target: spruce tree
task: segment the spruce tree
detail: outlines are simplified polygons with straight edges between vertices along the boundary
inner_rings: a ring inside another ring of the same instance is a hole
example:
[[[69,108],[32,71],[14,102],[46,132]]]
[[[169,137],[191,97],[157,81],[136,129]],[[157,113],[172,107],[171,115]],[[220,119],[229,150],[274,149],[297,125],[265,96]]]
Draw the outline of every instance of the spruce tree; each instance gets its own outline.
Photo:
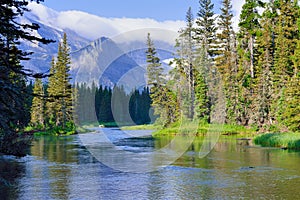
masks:
[[[213,10],[214,8],[214,4],[210,1],[212,0],[199,0],[199,10],[197,14],[198,17],[197,17],[196,21],[197,27],[195,31],[196,33],[195,37],[197,40],[199,46],[203,46],[205,49],[206,54],[208,58],[210,58],[214,57],[215,52],[214,51],[215,48],[216,32],[217,29],[215,23],[217,18],[213,15],[215,14]]]
[[[237,96],[237,86],[238,88],[237,73],[236,50],[236,44],[235,34],[232,27],[232,19],[233,17],[231,0],[223,0],[222,2],[221,13],[219,17],[218,25],[219,29],[219,33],[217,35],[218,46],[217,47],[217,55],[215,59],[215,63],[218,70],[222,77],[222,82],[223,82],[226,95],[226,105],[227,121],[233,123],[234,123],[237,116],[237,110],[236,106],[238,101]]]
[[[73,122],[73,117],[74,111],[72,99],[72,87],[70,83],[70,73],[69,75],[71,61],[70,60],[70,50],[67,41],[67,37],[64,33],[63,42],[59,43],[57,59],[56,62],[53,58],[52,62],[52,66],[50,70],[49,84],[47,90],[48,95],[50,99],[47,105],[47,112],[49,116],[49,124],[52,126],[62,127],[63,129],[68,128],[65,126],[72,126]]]
[[[292,57],[296,48],[297,42],[299,39],[299,31],[297,23],[299,19],[299,7],[297,4],[298,1],[290,0],[279,0],[278,10],[280,14],[276,26],[275,50],[274,57],[273,78],[272,113],[272,117],[278,122],[283,122],[282,114],[284,111],[284,101],[281,100],[287,99],[284,92],[289,81],[294,74],[294,66],[293,62]]]
[[[59,86],[58,80],[56,77],[56,71],[57,71],[55,62],[55,58],[53,56],[51,63],[50,73],[50,77],[48,79],[47,96],[46,109],[45,113],[46,112],[47,119],[46,120],[47,126],[48,126],[52,127],[56,125],[56,119],[57,111],[59,108],[59,101],[57,96],[57,92],[58,84]]]
[[[61,110],[58,112],[58,116],[57,116],[60,120],[59,125],[60,123],[63,128],[65,128],[67,122],[72,122],[73,118],[73,114],[72,95],[72,86],[70,82],[70,73],[69,75],[71,61],[70,54],[70,49],[67,42],[67,38],[66,33],[64,33],[63,40],[59,46],[57,60],[56,64],[57,69],[56,76],[59,82],[58,95],[61,96],[60,102],[61,106]]]
[[[218,93],[220,92],[217,86],[218,86],[220,82],[220,78],[215,65],[215,59],[218,53],[217,33],[217,29],[216,25],[217,19],[214,12],[214,4],[209,0],[199,0],[199,4],[200,6],[197,15],[195,32],[195,36],[194,36],[197,48],[195,57],[196,61],[195,65],[198,71],[198,75],[203,76],[207,89],[208,87],[207,94],[209,98],[209,102],[207,106],[208,111],[210,115],[213,113],[211,109],[217,104],[218,100]],[[202,77],[197,77],[196,79],[201,82]],[[196,95],[198,97],[204,95]],[[202,100],[198,100],[196,101],[201,102]]]
[[[184,112],[185,116],[189,119],[194,119],[195,97],[195,69],[194,65],[195,57],[195,51],[194,28],[193,29],[194,21],[192,12],[191,7],[187,10],[186,19],[186,27],[180,30],[180,35],[177,40],[177,45],[176,43],[178,58],[175,59],[177,73],[180,77],[181,81],[176,84],[181,84],[176,88],[178,88],[178,92],[181,103],[180,101],[181,108]]]
[[[253,114],[253,100],[256,98],[254,94],[255,87],[255,82],[256,74],[255,67],[257,64],[257,33],[260,28],[260,24],[259,22],[260,16],[257,9],[265,5],[259,0],[246,0],[245,4],[243,5],[242,10],[240,17],[240,21],[239,25],[240,29],[238,35],[238,57],[239,55],[237,80],[239,81],[239,86],[237,95],[239,99],[237,107],[237,120],[236,120],[238,124],[247,125],[252,123],[255,121],[255,117]]]
[[[205,81],[205,79],[203,71],[199,70],[198,69],[195,73],[195,113],[197,118],[202,120],[205,122],[209,122],[210,120],[210,108],[208,94],[208,87]]]
[[[256,98],[254,101],[255,107],[254,112],[256,116],[256,123],[260,128],[265,127],[270,127],[272,123],[271,109],[272,95],[272,78],[273,76],[272,69],[274,65],[274,60],[275,42],[274,42],[276,22],[278,16],[274,2],[269,2],[262,16],[261,23],[261,28],[258,33],[257,41],[258,45],[258,59],[256,71],[257,76],[256,81],[256,87],[255,92]]]
[[[160,60],[156,55],[157,53],[150,35],[150,33],[148,33],[147,38],[147,49],[146,53],[148,66],[147,64],[147,84],[152,87],[159,87],[166,83],[163,77],[163,69],[161,65]]]
[[[245,59],[244,62],[247,66],[249,73],[251,79],[254,79],[255,74],[254,67],[256,60],[255,55],[256,51],[255,46],[256,34],[258,30],[260,27],[259,20],[260,16],[258,13],[258,8],[262,6],[264,4],[259,0],[246,0],[245,4],[243,5],[240,17],[240,21],[239,25],[240,29],[239,37],[240,41],[240,45],[243,45],[244,53],[245,54],[243,59]]]
[[[283,120],[284,124],[288,127],[289,130],[294,131],[300,131],[300,78],[300,41],[298,38],[296,48],[291,58],[293,63],[293,74],[292,78],[288,81],[286,91],[286,97],[284,103],[284,107],[282,115],[283,115]]]
[[[178,113],[177,106],[176,96],[166,85],[166,81],[163,74],[163,69],[161,65],[160,60],[156,55],[156,50],[154,46],[153,42],[150,36],[150,33],[148,33],[147,38],[147,49],[146,53],[147,59],[147,73],[148,79],[147,83],[150,89],[150,96],[152,101],[152,105],[154,108],[154,113],[159,116],[159,120],[162,125],[166,126],[176,121]]]
[[[232,52],[234,51],[234,32],[232,26],[232,20],[233,16],[232,11],[232,7],[231,0],[223,0],[222,2],[221,13],[219,17],[218,26],[220,31],[217,35],[217,38],[219,43],[217,48],[218,50],[218,55],[216,59],[216,64],[218,68],[219,71],[224,73],[222,74],[225,76],[229,76],[231,71],[234,71],[230,68],[232,68],[233,60]]]
[[[284,103],[284,109],[282,113],[283,123],[287,126],[290,131],[299,132],[300,130],[300,92],[299,88],[300,84],[300,74],[298,73],[297,75],[293,76],[287,85],[285,98]]]
[[[36,79],[35,82],[33,90],[33,93],[34,97],[32,101],[31,112],[31,122],[32,126],[33,126],[40,129],[40,128],[44,128],[45,122],[45,102],[44,95],[45,97],[43,84],[41,79]]]
[[[128,97],[123,86],[115,86],[113,89],[112,93],[111,106],[112,111],[114,120],[116,122],[120,125],[125,124],[130,120],[129,111],[129,104],[128,106],[129,101]]]

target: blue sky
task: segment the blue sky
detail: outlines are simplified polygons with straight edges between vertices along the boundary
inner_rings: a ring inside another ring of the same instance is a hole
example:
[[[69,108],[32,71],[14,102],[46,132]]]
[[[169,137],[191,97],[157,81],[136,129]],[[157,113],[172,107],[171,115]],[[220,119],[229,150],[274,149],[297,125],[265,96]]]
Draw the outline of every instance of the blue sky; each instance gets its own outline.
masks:
[[[30,3],[30,8],[34,14],[38,17],[40,21],[51,26],[64,30],[65,29],[73,30],[82,37],[92,40],[99,38],[100,36],[113,37],[123,35],[127,42],[131,38],[144,40],[145,34],[138,32],[142,30],[147,31],[155,29],[170,31],[177,34],[179,30],[185,26],[185,17],[187,9],[191,6],[194,14],[194,18],[197,18],[196,14],[199,8],[199,0],[84,0],[46,0],[42,4]],[[238,17],[245,0],[232,0],[234,16],[233,21],[233,28],[237,30],[239,19]],[[164,41],[173,42],[176,40],[168,36],[171,34],[165,34],[156,32],[157,36],[152,34],[153,39],[158,38],[164,38]],[[212,0],[215,4],[215,11],[218,15],[221,0]]]
[[[186,12],[189,6],[191,6],[195,15],[199,7],[198,0],[46,0],[43,4],[49,7],[58,11],[74,10],[78,10],[86,12],[97,15],[102,17],[123,18],[151,18],[159,21],[170,20],[184,20]],[[218,12],[220,5],[221,0],[212,0],[215,4],[215,11]]]

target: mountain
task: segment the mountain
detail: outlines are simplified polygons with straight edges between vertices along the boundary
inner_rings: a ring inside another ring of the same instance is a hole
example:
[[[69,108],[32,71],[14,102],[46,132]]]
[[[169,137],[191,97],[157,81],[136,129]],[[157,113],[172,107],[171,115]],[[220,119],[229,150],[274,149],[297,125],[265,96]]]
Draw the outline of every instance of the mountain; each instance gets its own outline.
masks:
[[[68,41],[71,51],[71,74],[73,83],[78,83],[85,82],[89,84],[94,83],[112,87],[116,84],[124,85],[127,90],[144,86],[145,85],[146,61],[146,41],[136,40],[130,35],[129,40],[118,40],[118,38],[110,38],[99,35],[99,39],[92,41],[86,37],[79,35],[76,31],[69,28],[63,28],[54,20],[59,18],[59,13],[44,6],[39,5],[38,9],[34,8],[33,12],[28,13],[20,20],[27,23],[37,23],[41,28],[33,34],[43,37],[54,40],[57,42],[48,45],[44,45],[39,43],[23,42],[21,48],[27,51],[34,52],[30,60],[23,63],[26,68],[38,72],[49,72],[52,57],[57,55],[58,43],[62,39],[64,32],[67,33]],[[158,56],[163,60],[172,59],[174,50],[173,46],[163,41],[154,41],[157,48]],[[167,64],[162,63],[167,72],[170,68]],[[147,36],[144,31],[139,34]]]
[[[138,48],[132,48],[132,44],[122,45],[116,43],[112,40],[106,37],[102,37],[95,41],[94,41],[89,45],[71,54],[72,58],[72,74],[75,82],[85,82],[89,84],[95,83],[112,87],[116,84],[124,86],[127,91],[137,88],[144,87],[146,83],[145,73],[147,64],[146,59],[146,45],[144,44]],[[163,59],[168,59],[173,57],[172,52],[166,50],[158,49],[158,56]],[[169,65],[164,64],[167,71],[169,70]]]
[[[26,41],[21,43],[21,49],[31,52],[35,53],[30,56],[31,60],[28,62],[26,61],[22,63],[26,68],[32,70],[36,72],[45,72],[49,70],[51,63],[52,57],[56,55],[58,50],[58,43],[62,40],[64,32],[67,34],[70,47],[71,51],[74,51],[83,47],[87,45],[90,41],[87,39],[80,36],[73,31],[69,29],[61,30],[63,29],[56,28],[50,25],[42,23],[36,15],[30,14],[26,14],[22,19],[22,23],[34,23],[39,25],[40,27],[38,31],[34,32],[35,35],[47,38],[55,41],[55,43],[51,43],[46,45],[39,43],[35,43]]]
[[[92,82],[112,87],[116,84],[129,85],[134,82],[145,83],[143,74],[145,73],[144,69],[138,65],[135,61],[122,51],[116,43],[110,39],[105,37],[101,37],[93,42],[87,46],[71,54],[72,60],[72,66],[71,71],[75,82],[85,82],[92,85]],[[131,80],[127,83],[126,82],[125,77],[128,72],[131,76]]]

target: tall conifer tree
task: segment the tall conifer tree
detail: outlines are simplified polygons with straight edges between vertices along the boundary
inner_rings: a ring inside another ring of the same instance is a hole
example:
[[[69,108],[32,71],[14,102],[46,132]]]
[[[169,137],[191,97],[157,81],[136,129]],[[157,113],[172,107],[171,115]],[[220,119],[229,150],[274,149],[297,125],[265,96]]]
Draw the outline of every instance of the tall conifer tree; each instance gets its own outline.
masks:
[[[195,36],[194,29],[194,21],[192,12],[191,7],[187,10],[186,19],[186,27],[180,30],[180,35],[177,40],[177,45],[176,43],[178,58],[175,59],[177,73],[180,77],[181,81],[176,83],[181,85],[177,86],[178,90],[178,95],[180,95],[180,104],[181,108],[184,112],[185,116],[190,119],[194,119],[195,97],[195,65],[194,67],[195,59],[195,49],[196,51],[195,43],[194,34]]]
[[[268,127],[272,124],[271,107],[272,98],[271,98],[273,90],[272,89],[272,80],[273,74],[272,69],[274,65],[274,61],[275,41],[274,43],[276,22],[278,18],[276,7],[272,1],[267,4],[262,16],[261,23],[261,29],[258,34],[257,42],[258,44],[258,59],[256,71],[257,76],[256,81],[256,85],[255,92],[256,98],[253,103],[256,105],[254,110],[256,121],[255,123],[260,127]]]
[[[225,88],[226,98],[226,105],[227,121],[233,123],[237,116],[237,109],[236,107],[238,102],[237,95],[237,89],[238,85],[237,76],[238,69],[237,71],[236,52],[236,47],[235,42],[236,44],[235,34],[233,30],[232,23],[233,14],[232,13],[232,7],[231,0],[223,0],[222,2],[221,13],[219,17],[218,25],[219,29],[219,33],[217,34],[218,42],[216,61],[215,63],[218,70],[221,74],[223,83]]]
[[[238,93],[239,100],[237,114],[237,123],[244,125],[247,125],[255,121],[253,114],[253,99],[255,98],[254,94],[256,73],[255,68],[257,64],[257,43],[256,39],[257,33],[260,28],[260,24],[259,22],[260,16],[258,12],[259,7],[263,6],[263,3],[259,0],[246,0],[245,4],[243,5],[242,10],[240,17],[240,21],[239,25],[240,29],[238,35],[238,52],[239,56],[238,77],[239,84]]]
[[[70,50],[67,41],[67,37],[65,33],[62,41],[59,45],[57,58],[56,62],[53,58],[52,62],[52,66],[50,70],[51,76],[49,79],[49,84],[47,90],[50,99],[47,105],[47,112],[49,115],[49,121],[50,125],[60,126],[65,129],[67,123],[73,123],[73,116],[74,112],[72,98],[72,87],[70,83],[70,73],[69,75],[71,61],[70,58]]]
[[[36,79],[35,82],[33,90],[33,93],[34,97],[32,102],[31,113],[31,124],[35,127],[40,128],[44,128],[45,122],[45,101],[44,97],[45,97],[43,84],[41,80],[42,79]]]
[[[178,113],[177,106],[176,95],[171,91],[170,91],[166,85],[166,81],[163,73],[163,69],[161,65],[160,60],[156,55],[157,53],[152,40],[148,32],[147,39],[147,49],[146,53],[147,59],[147,73],[148,79],[147,83],[150,89],[150,95],[154,109],[155,114],[159,116],[159,120],[162,125],[166,126],[176,121]]]
[[[276,26],[275,53],[274,65],[273,70],[273,93],[272,97],[273,101],[272,106],[272,114],[273,118],[280,122],[283,120],[282,115],[284,111],[284,99],[286,99],[285,92],[286,86],[290,79],[294,74],[294,66],[293,62],[292,57],[296,48],[297,42],[299,39],[299,29],[298,29],[299,11],[298,0],[279,0],[278,11],[280,13]]]
[[[210,1],[212,0],[199,0],[199,10],[197,14],[196,24],[197,24],[196,32],[196,36],[195,37],[197,40],[199,45],[204,47],[207,57],[211,58],[213,57],[215,53],[214,51],[215,47],[216,31],[217,29],[215,23],[217,18],[213,15],[215,14],[213,10],[214,8],[214,4]]]

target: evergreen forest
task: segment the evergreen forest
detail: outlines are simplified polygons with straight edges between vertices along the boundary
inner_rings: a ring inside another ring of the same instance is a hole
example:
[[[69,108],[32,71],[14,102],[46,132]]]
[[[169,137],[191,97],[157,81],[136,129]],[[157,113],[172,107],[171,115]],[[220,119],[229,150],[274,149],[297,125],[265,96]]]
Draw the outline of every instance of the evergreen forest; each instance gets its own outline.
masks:
[[[148,63],[148,84],[151,85],[150,93],[156,113],[159,114],[161,123],[167,126],[179,120],[182,113],[189,120],[200,119],[210,123],[225,123],[253,128],[257,131],[265,132],[272,131],[300,131],[300,108],[299,104],[300,92],[299,50],[300,44],[300,11],[298,1],[294,0],[272,0],[268,2],[257,0],[246,0],[241,11],[238,31],[234,31],[233,23],[232,0],[223,0],[219,16],[214,13],[214,4],[209,0],[199,0],[199,9],[195,18],[190,7],[186,14],[186,26],[179,31],[180,35],[176,42],[177,56],[172,63],[176,66],[170,73],[170,79],[165,79],[161,69],[161,64],[155,50],[155,45],[148,34],[148,49],[147,53]]]

